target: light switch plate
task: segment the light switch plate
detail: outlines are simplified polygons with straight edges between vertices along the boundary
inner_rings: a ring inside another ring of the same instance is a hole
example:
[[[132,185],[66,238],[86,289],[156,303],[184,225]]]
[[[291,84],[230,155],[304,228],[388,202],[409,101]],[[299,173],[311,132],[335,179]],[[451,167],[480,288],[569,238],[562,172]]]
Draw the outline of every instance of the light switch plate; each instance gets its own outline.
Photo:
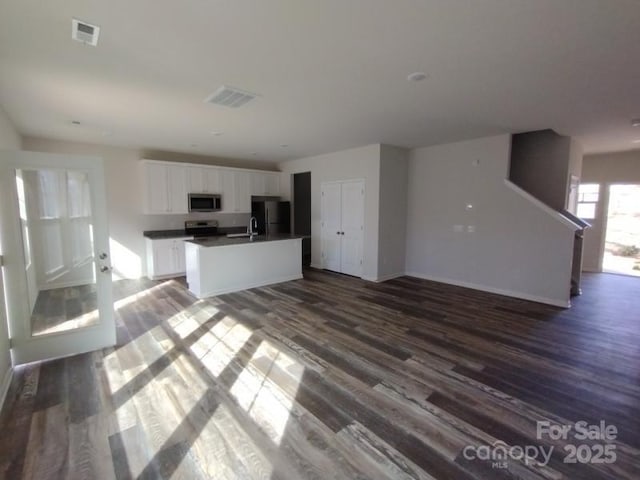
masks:
[[[474,225],[471,225],[467,226],[467,232],[469,233],[473,233],[477,230],[476,229]]]

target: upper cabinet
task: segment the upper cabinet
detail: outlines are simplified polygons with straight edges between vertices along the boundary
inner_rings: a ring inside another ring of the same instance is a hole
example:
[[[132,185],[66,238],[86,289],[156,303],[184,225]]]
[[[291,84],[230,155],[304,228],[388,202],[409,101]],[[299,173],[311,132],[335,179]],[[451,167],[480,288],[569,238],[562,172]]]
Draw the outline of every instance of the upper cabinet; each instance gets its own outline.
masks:
[[[184,167],[167,164],[143,162],[145,193],[145,199],[144,212],[150,214],[181,214],[188,213],[187,195],[186,188],[186,171]]]
[[[274,172],[251,172],[251,195],[262,196],[275,196],[279,195],[279,174]]]
[[[188,193],[221,193],[221,184],[220,179],[221,173],[219,168],[213,167],[199,167],[191,166],[187,168]]]
[[[221,173],[222,201],[222,213],[251,213],[251,172],[245,172],[240,170],[222,169]]]
[[[149,160],[142,160],[142,165],[145,188],[144,214],[188,214],[188,193],[201,193],[222,194],[222,213],[251,213],[251,196],[279,196],[279,173],[244,169],[165,162]]]

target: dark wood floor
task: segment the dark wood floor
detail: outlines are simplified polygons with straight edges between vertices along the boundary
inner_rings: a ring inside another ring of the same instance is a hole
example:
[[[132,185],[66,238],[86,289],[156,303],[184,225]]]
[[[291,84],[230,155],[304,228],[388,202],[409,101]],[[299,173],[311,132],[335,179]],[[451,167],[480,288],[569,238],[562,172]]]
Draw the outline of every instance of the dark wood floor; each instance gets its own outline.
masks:
[[[122,299],[118,311],[118,346],[103,351],[22,367],[17,371],[1,418],[0,475],[8,479],[91,478],[282,478],[426,478],[449,479],[519,478],[640,479],[640,279],[607,275],[586,275],[583,294],[570,311],[406,277],[378,284],[309,269],[302,280],[199,301],[190,296],[180,281],[135,283],[140,293]],[[589,441],[536,439],[536,421],[562,425],[579,422],[615,424],[619,432],[615,441]],[[465,458],[465,446],[496,445],[555,447],[547,466],[539,466],[510,458],[497,462]],[[566,444],[615,444],[615,463],[564,463]]]

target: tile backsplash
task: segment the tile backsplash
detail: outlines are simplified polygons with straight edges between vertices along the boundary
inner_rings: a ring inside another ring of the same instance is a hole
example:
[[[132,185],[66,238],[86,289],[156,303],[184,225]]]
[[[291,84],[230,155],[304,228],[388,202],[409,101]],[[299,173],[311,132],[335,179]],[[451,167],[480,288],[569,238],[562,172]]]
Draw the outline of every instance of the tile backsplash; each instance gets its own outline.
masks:
[[[180,229],[184,227],[184,222],[188,220],[217,220],[220,227],[247,226],[251,214],[245,213],[240,213],[236,214],[230,213],[212,213],[196,213],[180,215],[142,215],[142,225],[144,231],[151,230],[159,230]]]

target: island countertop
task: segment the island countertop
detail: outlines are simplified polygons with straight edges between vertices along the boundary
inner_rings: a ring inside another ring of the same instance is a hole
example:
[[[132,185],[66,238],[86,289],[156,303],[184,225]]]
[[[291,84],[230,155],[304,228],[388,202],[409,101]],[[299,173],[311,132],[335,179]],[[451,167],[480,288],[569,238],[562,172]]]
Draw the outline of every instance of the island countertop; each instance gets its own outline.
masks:
[[[285,234],[272,234],[268,235],[258,235],[253,237],[253,240],[249,237],[237,237],[233,238],[222,236],[195,238],[192,240],[185,240],[185,243],[189,243],[204,247],[214,247],[249,244],[257,244],[265,242],[300,239],[307,238],[303,235]]]

